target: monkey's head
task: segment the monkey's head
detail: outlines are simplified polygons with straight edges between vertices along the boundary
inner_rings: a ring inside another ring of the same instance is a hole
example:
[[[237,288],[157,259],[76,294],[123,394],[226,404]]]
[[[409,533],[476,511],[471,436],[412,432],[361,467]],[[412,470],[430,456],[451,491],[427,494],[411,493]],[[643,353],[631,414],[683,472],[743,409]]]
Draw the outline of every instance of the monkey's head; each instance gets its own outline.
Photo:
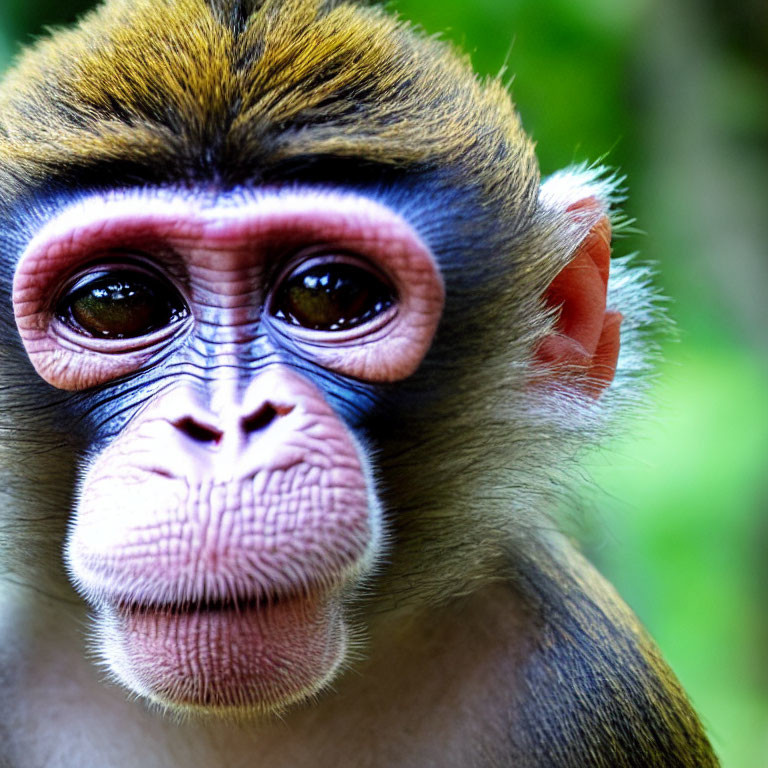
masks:
[[[398,605],[415,611],[465,592],[495,573],[534,524],[529,516],[560,469],[556,460],[597,423],[602,394],[615,376],[621,316],[607,304],[611,186],[593,172],[560,175],[541,186],[534,154],[507,93],[497,79],[481,83],[457,53],[376,9],[341,0],[110,0],[75,27],[27,50],[0,88],[0,243],[6,270],[5,320],[19,331],[3,353],[8,424],[33,421],[35,440],[8,435],[20,477],[39,478],[40,496],[10,496],[20,518],[32,520],[30,550],[42,559],[66,538],[65,561],[72,582],[93,616],[95,644],[114,676],[132,691],[173,710],[275,712],[326,687],[349,657],[350,640]]]

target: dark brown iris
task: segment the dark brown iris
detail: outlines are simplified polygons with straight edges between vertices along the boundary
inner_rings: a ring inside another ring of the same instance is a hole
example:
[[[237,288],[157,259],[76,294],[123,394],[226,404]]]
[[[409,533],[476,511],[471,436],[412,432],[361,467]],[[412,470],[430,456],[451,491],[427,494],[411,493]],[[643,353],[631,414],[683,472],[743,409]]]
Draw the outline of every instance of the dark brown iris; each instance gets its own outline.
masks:
[[[66,323],[81,333],[95,338],[112,339],[136,338],[156,331],[187,316],[188,310],[185,303],[174,288],[160,279],[145,273],[127,270],[96,273],[79,282],[71,292],[60,302],[57,313]]]
[[[393,290],[377,276],[367,269],[344,263],[314,265],[293,273],[279,288],[273,306],[273,312],[279,318],[307,329],[326,331],[338,331],[356,327],[368,321],[394,304]]]

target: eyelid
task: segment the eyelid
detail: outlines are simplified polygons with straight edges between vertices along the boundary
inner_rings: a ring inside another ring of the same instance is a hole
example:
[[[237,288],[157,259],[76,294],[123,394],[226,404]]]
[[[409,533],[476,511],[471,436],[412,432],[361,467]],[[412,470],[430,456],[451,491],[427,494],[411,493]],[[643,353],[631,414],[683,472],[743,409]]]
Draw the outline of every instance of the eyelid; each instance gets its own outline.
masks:
[[[67,282],[74,288],[79,288],[83,282],[109,275],[116,272],[129,272],[154,276],[159,275],[156,271],[139,263],[132,261],[119,261],[115,260],[114,262],[106,261],[100,261],[91,263],[77,270],[74,274]]]
[[[398,294],[397,288],[392,278],[372,261],[364,256],[342,249],[336,250],[330,249],[326,246],[319,246],[309,250],[303,250],[289,259],[277,273],[277,277],[269,282],[267,305],[283,283],[301,272],[316,266],[346,264],[359,268],[370,273],[391,289],[396,298]]]

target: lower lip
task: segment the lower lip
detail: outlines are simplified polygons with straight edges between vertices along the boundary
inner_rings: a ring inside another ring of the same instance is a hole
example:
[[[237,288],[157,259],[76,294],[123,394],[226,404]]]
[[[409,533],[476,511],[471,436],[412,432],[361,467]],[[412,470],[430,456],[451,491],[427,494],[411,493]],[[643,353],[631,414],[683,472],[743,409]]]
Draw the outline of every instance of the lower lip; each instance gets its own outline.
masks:
[[[169,611],[144,609],[120,612],[116,627],[122,660],[118,673],[129,685],[160,704],[180,709],[275,711],[317,692],[333,674],[344,655],[346,640],[345,625],[337,602],[328,596],[284,599],[267,605],[183,611]]]

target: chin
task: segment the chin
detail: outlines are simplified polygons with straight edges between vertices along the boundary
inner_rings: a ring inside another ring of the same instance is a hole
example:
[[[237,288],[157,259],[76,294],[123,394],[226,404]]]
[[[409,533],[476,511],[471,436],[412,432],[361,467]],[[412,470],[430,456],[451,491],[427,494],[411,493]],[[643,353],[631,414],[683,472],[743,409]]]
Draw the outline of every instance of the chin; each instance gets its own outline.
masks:
[[[336,676],[347,655],[350,633],[338,593],[310,593],[267,600],[225,601],[202,605],[120,606],[100,611],[96,618],[99,652],[119,684],[163,710],[183,716],[197,715],[239,719],[275,715],[321,692]]]

